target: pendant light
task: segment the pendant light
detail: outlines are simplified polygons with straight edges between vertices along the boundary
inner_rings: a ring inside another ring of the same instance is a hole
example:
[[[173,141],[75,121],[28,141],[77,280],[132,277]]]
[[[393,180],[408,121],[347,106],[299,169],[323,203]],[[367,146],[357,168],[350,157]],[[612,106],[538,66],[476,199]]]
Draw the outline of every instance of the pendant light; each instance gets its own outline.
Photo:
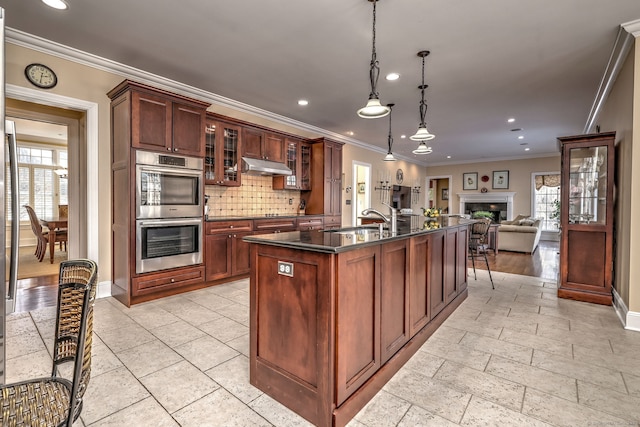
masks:
[[[391,124],[392,112],[392,108],[395,104],[390,103],[392,104],[387,104],[387,108],[388,107],[390,112],[389,115],[389,123],[388,144],[388,152],[384,158],[383,160],[386,161],[395,161],[396,159],[393,155],[392,151],[392,147],[393,141]]]
[[[423,140],[416,149],[412,151],[413,154],[422,155],[430,154],[433,150],[430,146],[429,148]]]
[[[382,106],[376,88],[380,71],[376,54],[375,44],[376,38],[376,4],[378,0],[366,0],[373,3],[373,33],[372,54],[370,66],[370,85],[371,91],[366,106],[358,110],[357,113],[359,117],[364,118],[371,119],[383,117],[389,114],[390,110],[387,106]]]
[[[425,57],[429,55],[430,51],[421,51],[416,54],[422,58],[422,84],[418,87],[421,91],[421,98],[419,110],[420,112],[420,123],[416,134],[410,136],[410,139],[416,141],[427,141],[432,139],[436,136],[432,134],[426,128],[425,117],[427,109],[427,105],[425,99],[424,91],[428,86],[424,82]],[[429,154],[421,146],[424,144],[420,144],[419,149],[414,150],[414,154]],[[425,144],[424,148],[429,148]]]

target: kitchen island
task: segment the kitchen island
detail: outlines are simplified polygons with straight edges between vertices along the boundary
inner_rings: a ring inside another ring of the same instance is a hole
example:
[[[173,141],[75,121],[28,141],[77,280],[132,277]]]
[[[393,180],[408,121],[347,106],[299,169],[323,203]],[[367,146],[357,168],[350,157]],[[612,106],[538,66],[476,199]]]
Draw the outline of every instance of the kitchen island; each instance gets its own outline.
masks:
[[[383,386],[407,361],[467,296],[467,260],[468,219],[442,218],[428,228],[419,227],[401,228],[394,235],[385,230],[381,235],[377,226],[327,231],[311,231],[249,236],[244,239],[251,243],[250,316],[250,383],[318,426],[344,426]]]

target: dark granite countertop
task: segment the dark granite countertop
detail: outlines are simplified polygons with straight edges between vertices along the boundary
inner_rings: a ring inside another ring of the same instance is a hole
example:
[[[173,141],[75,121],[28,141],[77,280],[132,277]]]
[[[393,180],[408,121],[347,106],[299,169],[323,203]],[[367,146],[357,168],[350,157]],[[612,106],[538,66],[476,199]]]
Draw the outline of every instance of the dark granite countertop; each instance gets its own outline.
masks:
[[[372,225],[356,227],[349,227],[336,230],[316,231],[299,231],[257,235],[247,236],[243,238],[246,242],[328,253],[339,253],[354,249],[432,232],[449,227],[456,227],[473,223],[475,221],[462,218],[452,217],[442,217],[431,220],[423,217],[417,216],[410,226],[399,223],[398,232],[392,235],[388,230],[384,230],[381,236],[378,227]]]

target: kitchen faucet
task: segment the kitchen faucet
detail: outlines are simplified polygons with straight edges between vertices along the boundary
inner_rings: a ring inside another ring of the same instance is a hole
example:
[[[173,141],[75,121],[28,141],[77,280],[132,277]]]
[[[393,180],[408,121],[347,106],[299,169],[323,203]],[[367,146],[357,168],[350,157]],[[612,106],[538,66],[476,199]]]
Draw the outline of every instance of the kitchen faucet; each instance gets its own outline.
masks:
[[[370,214],[375,214],[378,216],[386,223],[390,226],[390,230],[392,234],[397,234],[397,210],[389,204],[383,202],[383,204],[390,208],[390,212],[391,217],[390,218],[376,209],[370,208],[363,210],[361,214],[364,216],[368,216]]]

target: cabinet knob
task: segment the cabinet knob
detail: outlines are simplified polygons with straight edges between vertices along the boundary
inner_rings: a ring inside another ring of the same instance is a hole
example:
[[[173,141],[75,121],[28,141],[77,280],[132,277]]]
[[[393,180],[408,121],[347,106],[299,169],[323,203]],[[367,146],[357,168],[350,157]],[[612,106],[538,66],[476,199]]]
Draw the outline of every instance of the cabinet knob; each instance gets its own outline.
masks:
[[[171,283],[174,283],[175,281],[174,277],[173,279],[172,277],[170,280]]]
[[[232,229],[235,227],[232,225],[231,225],[228,227]]]
[[[166,150],[171,151],[171,148],[169,147],[166,148],[168,149]]]
[[[233,236],[229,235],[228,234],[228,238],[231,238]]]
[[[234,234],[233,237],[234,238],[236,238],[238,236]]]
[[[173,148],[175,149],[172,151],[177,152],[179,151],[178,148]]]

